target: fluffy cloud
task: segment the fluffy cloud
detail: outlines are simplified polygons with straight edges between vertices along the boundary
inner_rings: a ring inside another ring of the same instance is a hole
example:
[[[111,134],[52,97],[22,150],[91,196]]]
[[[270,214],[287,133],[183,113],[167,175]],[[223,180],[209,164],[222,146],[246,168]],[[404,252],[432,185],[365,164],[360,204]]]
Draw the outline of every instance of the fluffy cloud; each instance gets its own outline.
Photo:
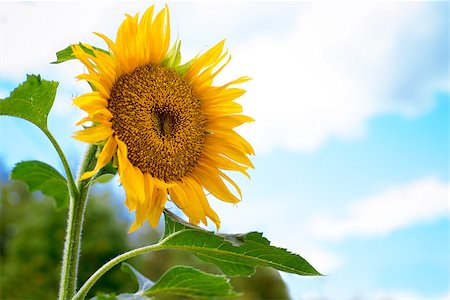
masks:
[[[230,79],[246,73],[255,79],[247,85],[248,93],[242,100],[245,108],[258,121],[242,129],[260,152],[278,147],[312,152],[332,137],[353,138],[363,135],[368,120],[381,113],[392,112],[413,115],[430,107],[431,92],[445,81],[448,47],[441,41],[445,33],[445,9],[440,9],[439,4],[415,3],[362,3],[351,2],[332,3],[273,4],[231,3],[219,7],[203,4],[174,3],[172,7],[174,18],[174,35],[179,32],[182,38],[189,36],[184,44],[188,57],[200,49],[186,42],[211,43],[226,35],[231,42],[233,59],[223,78]],[[85,85],[74,85],[73,76],[81,72],[81,65],[70,63],[56,66],[46,64],[55,58],[54,53],[70,43],[81,41],[100,43],[90,32],[101,31],[112,37],[125,12],[132,14],[144,10],[146,5],[127,2],[110,9],[110,4],[101,1],[92,4],[42,3],[2,3],[0,11],[0,78],[18,82],[24,78],[24,73],[41,73],[45,77],[62,81],[62,89],[81,91]],[[70,113],[65,110],[57,110],[61,113]]]
[[[444,15],[435,8],[423,3],[356,3],[307,3],[298,10],[296,25],[281,36],[261,35],[234,49],[234,64],[243,72],[249,73],[255,79],[249,85],[245,104],[257,121],[244,131],[256,145],[258,150],[268,150],[278,147],[312,152],[332,137],[347,138],[357,138],[363,134],[368,120],[382,113],[398,113],[411,116],[426,110],[431,104],[431,97],[436,88],[443,87],[446,76],[446,55],[439,55],[449,50],[439,37],[445,36]]]
[[[403,228],[416,223],[425,222],[436,218],[448,216],[449,212],[449,183],[443,182],[433,177],[425,178],[400,186],[394,187],[379,194],[350,204],[345,211],[340,215],[317,216],[310,222],[310,228],[315,237],[330,240],[337,240],[342,239],[348,236],[370,236],[387,234],[395,230]]]

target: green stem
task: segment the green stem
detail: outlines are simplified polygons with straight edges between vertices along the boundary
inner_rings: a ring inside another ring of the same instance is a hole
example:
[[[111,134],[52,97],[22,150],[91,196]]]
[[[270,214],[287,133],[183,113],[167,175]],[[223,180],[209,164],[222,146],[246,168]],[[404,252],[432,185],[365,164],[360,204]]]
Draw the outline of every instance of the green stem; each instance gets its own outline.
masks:
[[[169,247],[160,243],[152,245],[146,246],[129,251],[118,256],[112,259],[95,272],[83,285],[72,299],[73,300],[83,300],[86,296],[89,291],[102,275],[103,275],[109,270],[116,265],[128,259],[147,252],[159,250],[168,248]]]
[[[79,258],[83,222],[84,220],[84,215],[87,202],[87,198],[89,191],[89,184],[90,180],[86,180],[82,181],[78,180],[78,183],[76,197],[71,197],[70,201],[65,241],[64,248],[60,282],[59,300],[68,300],[72,298],[76,291],[77,277]],[[79,170],[78,179],[85,172],[93,169],[96,160],[95,156],[96,150],[96,146],[91,145],[87,149]]]
[[[78,196],[79,191],[74,180],[74,178],[69,164],[61,148],[52,134],[47,130],[43,130],[43,131],[54,147],[58,154],[60,158],[64,168],[68,182],[69,193],[70,193],[71,198],[76,199]]]

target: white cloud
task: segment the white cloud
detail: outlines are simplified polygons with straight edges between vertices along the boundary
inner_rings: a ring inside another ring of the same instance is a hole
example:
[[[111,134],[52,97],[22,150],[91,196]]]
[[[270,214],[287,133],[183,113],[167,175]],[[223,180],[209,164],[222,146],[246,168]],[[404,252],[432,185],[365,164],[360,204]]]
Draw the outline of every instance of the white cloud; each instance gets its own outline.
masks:
[[[196,47],[184,40],[184,47],[189,54],[204,48],[207,44],[196,44],[204,38],[204,43],[210,43],[227,36],[233,45],[231,49],[233,59],[222,79],[231,79],[246,73],[255,79],[247,85],[248,93],[242,100],[245,110],[256,118],[256,122],[242,129],[254,144],[258,152],[278,147],[312,152],[332,137],[355,138],[363,135],[367,121],[378,114],[392,112],[414,115],[430,107],[430,91],[446,80],[438,71],[445,72],[445,53],[438,55],[439,50],[447,51],[440,38],[443,16],[433,4],[411,2],[405,3],[359,3],[355,2],[260,4],[248,2],[216,5],[173,3],[174,35],[188,36],[195,41]],[[75,83],[73,77],[82,71],[81,63],[69,63],[55,66],[47,63],[55,59],[54,53],[71,43],[81,41],[103,44],[90,32],[101,31],[112,37],[125,12],[132,14],[144,10],[147,4],[131,2],[117,3],[112,10],[109,2],[79,3],[14,3],[0,2],[0,77],[18,81],[24,79],[24,73],[41,73],[44,77],[59,80],[71,91],[80,91],[84,85]],[[64,110],[57,110],[61,113],[69,113]]]
[[[342,214],[337,215],[323,215],[313,218],[309,226],[312,232],[315,237],[330,240],[338,240],[350,236],[370,236],[387,234],[391,232],[417,223],[429,221],[437,218],[450,216],[449,191],[449,184],[432,177],[422,179],[400,186],[394,187],[379,194],[350,204]]]
[[[446,78],[445,63],[434,54],[439,48],[446,49],[437,37],[442,34],[442,17],[425,3],[394,3],[390,2],[376,3],[305,3],[298,12],[297,24],[283,36],[259,36],[233,50],[234,64],[238,70],[255,78],[248,86],[248,94],[243,102],[257,121],[243,131],[250,138],[259,150],[268,150],[278,147],[312,152],[332,137],[357,138],[363,134],[368,120],[379,114],[389,112],[400,113],[410,116],[426,110],[431,104],[431,96],[439,81]]]

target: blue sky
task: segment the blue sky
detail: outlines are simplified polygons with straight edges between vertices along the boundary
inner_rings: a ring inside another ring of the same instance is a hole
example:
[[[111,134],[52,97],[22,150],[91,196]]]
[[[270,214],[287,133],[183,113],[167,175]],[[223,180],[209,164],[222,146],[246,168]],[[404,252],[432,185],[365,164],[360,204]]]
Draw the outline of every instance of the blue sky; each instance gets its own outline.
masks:
[[[243,188],[244,200],[236,207],[211,199],[211,203],[221,216],[224,232],[263,231],[275,245],[286,247],[301,254],[327,276],[323,278],[305,278],[284,274],[293,299],[448,299],[450,272],[449,243],[450,216],[449,191],[449,21],[448,2],[255,2],[178,2],[170,3],[173,39],[179,34],[186,59],[225,37],[233,59],[219,80],[226,81],[246,73],[255,79],[244,87],[249,91],[241,100],[245,111],[257,120],[240,131],[254,144],[257,154],[253,160],[256,167],[249,180],[238,175],[233,176]],[[56,51],[74,42],[83,41],[103,46],[90,32],[103,32],[112,37],[124,13],[142,12],[150,4],[141,2],[111,3],[12,3],[0,2],[0,98],[6,97],[11,89],[24,80],[26,73],[40,73],[45,78],[62,82],[48,123],[75,166],[85,146],[69,137],[82,113],[70,105],[71,97],[89,90],[73,78],[83,70],[80,64],[49,65]],[[0,118],[0,157],[9,169],[20,160],[39,159],[61,167],[48,141],[33,125],[13,118]],[[109,185],[123,198],[123,193],[115,181]],[[30,27],[33,23],[34,35],[23,38]]]

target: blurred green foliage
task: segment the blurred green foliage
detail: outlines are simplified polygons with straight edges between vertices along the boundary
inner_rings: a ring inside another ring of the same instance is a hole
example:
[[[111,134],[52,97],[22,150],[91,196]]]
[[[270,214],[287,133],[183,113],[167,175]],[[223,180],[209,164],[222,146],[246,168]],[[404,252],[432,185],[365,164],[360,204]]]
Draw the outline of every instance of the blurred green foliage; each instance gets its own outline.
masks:
[[[67,209],[56,211],[53,200],[45,197],[38,193],[29,193],[22,182],[8,182],[2,184],[0,188],[1,203],[0,210],[1,220],[0,224],[1,242],[0,250],[1,260],[1,299],[55,299],[57,294],[60,263],[65,233]],[[81,253],[81,263],[79,269],[79,275],[80,281],[84,281],[100,266],[113,257],[129,249],[126,232],[127,224],[116,217],[113,207],[109,205],[109,195],[94,195],[88,206],[85,223],[84,238]],[[127,281],[123,282],[123,277],[120,270],[113,270],[110,275],[101,281],[102,288],[109,291],[125,288],[134,288],[133,284]]]
[[[65,233],[67,209],[56,211],[53,200],[38,193],[29,193],[23,183],[10,181],[4,182],[0,182],[0,299],[56,299],[59,277],[60,263]],[[79,284],[83,282],[98,268],[111,258],[130,249],[156,242],[159,238],[160,232],[149,229],[139,230],[139,234],[127,235],[129,223],[119,215],[119,209],[112,205],[113,194],[96,192],[91,193],[86,213],[79,271]],[[129,263],[146,276],[155,281],[172,266],[181,264],[194,266],[204,271],[220,274],[220,272],[215,266],[203,263],[190,253],[178,251],[159,251],[130,259]],[[266,268],[259,268],[253,277],[232,278],[232,284],[237,291],[243,293],[242,299],[289,299],[286,287],[277,271]],[[112,293],[132,292],[136,290],[137,285],[130,276],[116,267],[100,279],[91,291],[87,298],[94,296],[97,292]]]

